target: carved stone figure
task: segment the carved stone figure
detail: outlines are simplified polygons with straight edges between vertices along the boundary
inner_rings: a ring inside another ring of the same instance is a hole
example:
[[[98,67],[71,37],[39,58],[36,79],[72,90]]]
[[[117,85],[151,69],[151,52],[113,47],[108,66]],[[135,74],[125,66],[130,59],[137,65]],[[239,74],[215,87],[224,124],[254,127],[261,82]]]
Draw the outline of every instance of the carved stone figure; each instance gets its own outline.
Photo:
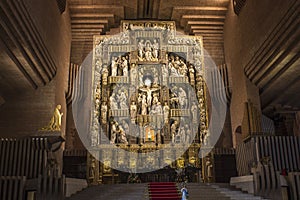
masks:
[[[200,109],[203,109],[204,107],[204,101],[202,97],[200,97],[198,101],[199,103]]]
[[[153,105],[151,110],[149,114],[151,115],[152,119],[151,118],[152,124],[151,126],[159,128],[159,129],[162,128],[163,124],[163,110],[161,105],[159,101],[158,103]]]
[[[176,56],[174,62],[173,61],[175,69],[178,70],[179,70],[180,66],[181,62],[180,64],[180,60],[179,56]]]
[[[171,56],[166,57],[168,56],[165,57],[168,58],[169,62],[169,66],[167,67],[171,68],[173,64],[174,67],[175,62],[174,64],[175,59],[173,55],[169,55]]]
[[[160,115],[164,114],[163,113],[162,107],[160,102],[157,102],[155,105],[155,114]]]
[[[72,128],[69,133],[69,135],[67,132],[67,137],[66,144],[68,149],[73,149],[75,146],[76,135],[78,134],[76,128]]]
[[[99,134],[99,122],[98,120],[94,120],[93,125],[91,129],[91,146],[96,146],[99,142],[99,136],[98,138]]]
[[[141,113],[142,105],[142,101],[143,97],[141,96],[144,94],[140,93],[138,94],[137,103],[137,111],[140,115]]]
[[[164,78],[168,77],[169,76],[169,72],[167,67],[166,64],[163,64],[162,69],[162,74]]]
[[[201,87],[199,90],[198,88],[197,95],[198,99],[201,99],[202,98],[204,93],[203,94],[203,89]]]
[[[95,178],[95,174],[96,162],[95,158],[92,156],[90,156],[91,159],[89,169],[89,179],[91,179],[91,181]]]
[[[127,77],[128,75],[128,58],[127,57],[123,57],[122,60],[121,69],[122,67],[123,72],[123,76]]]
[[[152,101],[153,105],[157,105],[155,104],[159,103],[159,93],[153,93],[153,100]]]
[[[149,40],[146,41],[145,52],[145,61],[153,61],[152,51],[151,44]]]
[[[184,127],[182,127],[184,126],[180,127],[179,131],[180,141],[181,143],[185,143],[187,141],[185,141],[186,139],[186,135]]]
[[[115,93],[112,93],[111,97],[110,95],[110,109],[113,110],[117,110],[118,109],[118,105]]]
[[[102,75],[102,83],[103,85],[107,85],[108,81],[108,69],[106,65],[103,66]]]
[[[146,95],[144,95],[146,94],[142,95],[141,106],[141,115],[147,115],[147,111],[148,103],[147,105]]]
[[[143,87],[138,90],[140,90],[146,93],[147,95],[147,104],[150,108],[152,104],[152,92],[158,91],[160,89],[158,88],[151,88],[151,84],[152,83],[148,84]]]
[[[110,174],[112,170],[110,167],[111,163],[111,161],[109,160],[105,160],[103,163],[103,173],[106,174]]]
[[[131,66],[130,73],[130,78],[132,83],[135,83],[137,78],[137,70],[135,65],[134,62]]]
[[[166,101],[165,104],[163,108],[164,119],[164,123],[167,124],[169,123],[169,115],[170,109]]]
[[[182,59],[179,60],[180,66],[180,74],[184,76],[187,76],[188,69],[187,66]]]
[[[101,106],[101,121],[104,125],[105,124],[107,123],[107,113],[108,109],[107,104],[106,102],[103,102]]]
[[[138,44],[138,57],[140,61],[142,61],[144,57],[144,50],[145,46],[144,41],[145,40],[141,39]]]
[[[180,87],[179,90],[178,94],[179,98],[179,103],[181,107],[182,108],[186,108],[187,106],[187,95],[185,91],[184,92],[183,88]]]
[[[175,65],[171,65],[170,72],[170,76],[175,76],[175,77],[179,76],[179,74],[177,70],[174,66]]]
[[[128,123],[124,120],[122,120],[122,127],[123,127],[126,134],[129,134],[130,132]]]
[[[191,130],[188,125],[185,125],[185,130],[186,136],[185,141],[186,143],[190,143],[191,141],[190,142],[192,135],[192,134]]]
[[[175,143],[175,138],[177,130],[178,122],[176,119],[173,124],[171,126],[171,133],[172,143]]]
[[[118,98],[119,100],[120,105],[120,109],[124,109],[122,110],[127,109],[128,109],[127,101],[127,97],[124,91],[121,91],[121,92]]]
[[[121,72],[122,70],[122,65],[123,61],[122,56],[118,56],[117,59],[117,76],[121,76],[119,75],[123,73]]]
[[[97,85],[95,92],[95,98],[99,100],[101,99],[101,90],[99,85]],[[97,104],[96,103],[96,105],[97,105]],[[99,105],[99,104],[98,103],[98,105]]]
[[[152,45],[153,51],[153,61],[158,61],[159,49],[159,45],[157,41],[156,40],[155,38]]]
[[[210,159],[208,158],[205,164],[206,168],[206,173],[207,171],[206,175],[207,173],[207,178],[209,182],[212,180],[213,176],[213,165]]]
[[[196,123],[198,120],[198,107],[196,103],[197,102],[193,102],[192,106],[191,107],[192,121],[194,123]]]
[[[95,100],[95,111],[98,111],[100,107],[100,100],[101,99],[97,98]]]
[[[195,71],[192,65],[189,65],[189,70],[188,68],[189,73],[189,76],[191,85],[194,85],[195,83]]]
[[[139,87],[142,87],[144,85],[143,78],[143,71],[141,71],[143,70],[139,71],[139,85],[138,83]]]
[[[137,110],[137,106],[134,101],[133,101],[130,107],[130,110],[131,122],[134,123],[136,122]]]
[[[166,29],[166,28],[164,24],[160,24],[154,23],[153,26],[154,29],[162,30]]]
[[[130,24],[129,27],[131,30],[143,30],[144,28],[144,24]]]
[[[118,130],[119,134],[119,142],[121,143],[128,144],[127,137],[126,139],[126,134],[122,126],[123,125],[119,125],[118,129],[119,127],[119,132]]]
[[[171,108],[176,109],[177,108],[179,103],[179,99],[175,93],[172,93],[171,96],[170,100],[171,106]]]
[[[61,129],[61,119],[63,115],[63,113],[60,113],[61,106],[62,105],[58,104],[55,109],[52,117],[48,125],[48,126],[45,127],[40,130],[44,130],[55,131],[60,131]]]
[[[116,57],[112,57],[111,70],[111,76],[117,76],[117,72],[118,66]]]
[[[118,123],[114,121],[112,121],[111,124],[111,138],[110,142],[111,144],[115,144],[115,142],[117,135],[119,131],[118,132],[117,127]]]

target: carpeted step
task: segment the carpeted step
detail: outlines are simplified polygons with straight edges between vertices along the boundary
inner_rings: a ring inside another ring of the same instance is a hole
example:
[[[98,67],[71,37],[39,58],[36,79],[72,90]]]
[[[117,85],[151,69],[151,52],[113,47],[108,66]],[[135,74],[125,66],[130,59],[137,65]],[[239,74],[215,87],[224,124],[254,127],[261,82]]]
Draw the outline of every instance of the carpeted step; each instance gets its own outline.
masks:
[[[180,195],[178,191],[177,186],[174,182],[161,182],[157,183],[153,182],[155,183],[150,183],[148,184],[149,198],[151,200],[181,200]]]

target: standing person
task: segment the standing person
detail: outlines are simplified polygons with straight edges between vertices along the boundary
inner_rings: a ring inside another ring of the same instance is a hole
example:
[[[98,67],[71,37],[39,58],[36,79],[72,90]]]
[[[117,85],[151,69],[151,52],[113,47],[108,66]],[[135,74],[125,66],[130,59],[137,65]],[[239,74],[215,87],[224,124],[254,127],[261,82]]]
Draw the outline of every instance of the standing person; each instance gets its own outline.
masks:
[[[187,188],[186,188],[185,184],[184,184],[181,190],[182,195],[182,199],[180,200],[187,200],[189,195],[188,192]]]

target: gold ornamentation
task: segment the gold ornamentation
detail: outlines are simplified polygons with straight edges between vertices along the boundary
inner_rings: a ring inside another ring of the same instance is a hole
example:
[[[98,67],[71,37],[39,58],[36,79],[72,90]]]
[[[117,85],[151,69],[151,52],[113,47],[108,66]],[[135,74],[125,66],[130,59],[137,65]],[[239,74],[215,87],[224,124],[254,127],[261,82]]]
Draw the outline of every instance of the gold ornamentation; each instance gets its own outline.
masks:
[[[60,131],[61,129],[61,119],[63,115],[63,113],[60,113],[61,106],[62,105],[58,104],[55,109],[52,117],[49,123],[46,127],[41,128],[42,131]]]
[[[111,161],[109,160],[105,160],[103,164],[103,173],[106,174],[110,174],[111,172],[111,168],[110,167]]]
[[[176,164],[177,162],[177,168],[184,168],[185,164],[185,162],[184,158],[180,157],[181,158],[177,159]]]

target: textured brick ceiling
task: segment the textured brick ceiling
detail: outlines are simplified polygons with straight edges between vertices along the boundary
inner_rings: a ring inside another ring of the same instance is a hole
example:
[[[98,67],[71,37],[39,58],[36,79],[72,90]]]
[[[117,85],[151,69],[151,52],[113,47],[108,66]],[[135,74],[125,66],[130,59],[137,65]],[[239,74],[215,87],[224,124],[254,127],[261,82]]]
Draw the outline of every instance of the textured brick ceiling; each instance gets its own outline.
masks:
[[[127,1],[105,0],[69,0],[69,5],[72,27],[72,62],[80,65],[86,55],[92,50],[93,35],[102,34],[113,34],[113,28],[119,27],[121,20],[136,19],[163,20],[172,20],[176,21],[177,29],[183,31],[187,34],[196,35],[202,35],[204,38],[204,47],[213,58],[217,65],[224,64],[223,43],[223,29],[225,17],[229,4],[230,0],[193,0],[189,1],[175,0],[133,0]]]
[[[72,42],[71,63],[80,65],[88,53],[92,51],[93,35],[108,34],[113,34],[117,32],[121,20],[175,20],[178,31],[186,34],[203,36],[204,46],[217,65],[224,65],[223,34],[224,22],[228,8],[232,6],[230,0],[114,0],[67,0],[71,18]],[[262,108],[264,112],[273,112],[274,105],[284,110],[299,110],[300,104],[299,83],[300,48],[299,43],[300,34],[299,1],[281,21],[265,43],[259,49],[245,68],[245,73],[249,80],[258,86],[260,90]],[[3,10],[12,5],[12,10],[19,10],[13,14],[17,17],[9,17],[10,12],[1,12],[0,41],[0,67],[0,82],[0,105],[10,98],[17,98],[19,93],[28,89],[35,89],[49,83],[56,74],[57,66],[40,38],[36,43],[30,42],[40,35],[29,26],[19,26],[20,22],[16,23],[14,19],[23,19],[26,9],[17,7],[5,0],[0,6]]]

